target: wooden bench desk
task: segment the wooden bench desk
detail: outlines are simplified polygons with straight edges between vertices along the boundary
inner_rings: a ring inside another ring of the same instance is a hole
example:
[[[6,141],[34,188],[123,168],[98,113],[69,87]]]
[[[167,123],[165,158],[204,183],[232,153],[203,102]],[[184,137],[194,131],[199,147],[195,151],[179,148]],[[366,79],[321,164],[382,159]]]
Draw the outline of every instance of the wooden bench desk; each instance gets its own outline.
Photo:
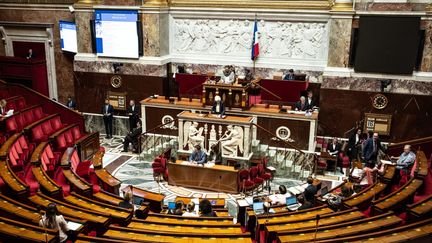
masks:
[[[48,229],[16,221],[1,217],[0,218],[0,238],[6,242],[8,242],[7,240],[11,240],[9,242],[59,242],[59,235],[58,230]]]
[[[387,186],[387,184],[380,182],[378,182],[368,187],[356,194],[350,197],[343,200],[342,203],[345,208],[348,208],[357,207],[363,210],[364,209],[368,208],[370,206],[369,202],[373,200],[374,198],[379,196],[384,190]]]
[[[169,172],[168,184],[176,186],[182,186],[195,188],[207,190],[217,191],[237,194],[239,189],[238,184],[238,170],[234,169],[234,167],[221,165],[215,165],[210,168],[197,165],[182,164],[184,161],[179,160],[174,163],[167,163],[167,167]]]
[[[131,186],[129,186],[123,189],[123,193],[125,193],[131,191],[132,191],[133,198],[134,197],[140,198],[144,202],[148,202],[150,203],[149,207],[152,212],[159,212],[162,210],[164,198],[165,198],[165,195],[152,192],[138,188]]]
[[[62,192],[62,188],[53,180],[52,180],[40,166],[33,166],[32,168],[32,172],[36,180],[39,184],[40,185],[42,190],[50,196],[53,197],[59,197]]]
[[[372,213],[375,214],[386,212],[390,210],[403,209],[406,203],[413,200],[414,195],[423,183],[423,181],[418,179],[411,179],[402,187],[388,195],[384,197],[371,202],[373,203]]]
[[[193,233],[173,232],[165,233],[145,230],[137,229],[133,229],[122,227],[110,226],[108,230],[104,235],[104,237],[125,240],[145,241],[170,242],[215,242],[251,242],[250,235],[249,233],[240,233],[236,234],[226,233],[224,235],[222,231],[221,234],[202,233],[204,234],[197,233]]]
[[[381,182],[385,183],[389,183],[393,180],[396,170],[396,166],[394,165],[385,165],[385,171],[384,175],[380,177]]]
[[[219,226],[215,226],[210,223],[208,226],[202,226],[198,227],[194,225],[179,225],[175,226],[171,225],[156,224],[152,223],[145,224],[134,221],[127,226],[128,228],[139,229],[147,230],[157,232],[168,232],[195,233],[199,233],[203,234],[207,233],[216,234],[225,234],[223,233],[237,234],[242,233],[240,224],[225,225]]]
[[[70,167],[63,167],[63,174],[68,182],[73,186],[74,190],[76,190],[82,194],[90,196],[92,193],[92,191],[93,189],[91,184],[83,180],[74,172],[72,170]]]
[[[11,147],[22,134],[20,133],[15,133],[5,141],[5,143],[1,145],[0,150],[0,160],[4,160],[6,161],[9,151]]]
[[[402,219],[389,213],[376,216],[372,217],[353,221],[340,224],[327,226],[319,227],[316,236],[317,240],[331,239],[335,239],[335,238],[353,235],[370,232],[374,232],[397,225],[401,223]],[[299,230],[281,231],[277,232],[278,236],[279,242],[296,242],[313,241],[315,237],[315,229],[313,228],[311,229],[303,230]]]
[[[94,198],[99,201],[111,204],[111,205],[118,206],[120,202],[122,202],[124,199],[118,196],[102,190],[101,190],[98,192],[93,194],[93,198]]]
[[[64,198],[65,201],[73,205],[91,210],[102,213],[106,213],[111,215],[116,223],[120,223],[123,225],[127,225],[133,216],[133,210],[129,209],[120,208],[120,207],[107,204],[95,201],[91,199],[84,197],[73,192]]]
[[[427,176],[428,172],[428,161],[426,156],[424,152],[422,151],[417,151],[416,156],[418,165],[415,171],[415,177],[419,179],[423,179]]]
[[[185,225],[202,226],[204,227],[209,225],[218,226],[232,226],[233,222],[232,218],[222,217],[186,217],[169,215],[153,214],[149,214],[145,220],[139,219],[135,219],[131,221],[134,222],[144,224],[162,224],[175,226],[180,225]]]
[[[11,189],[11,193],[13,193],[19,197],[26,197],[29,191],[29,187],[15,175],[12,170],[9,166],[9,164],[4,161],[0,161],[0,176],[6,185]]]
[[[432,215],[432,194],[427,197],[421,200],[416,203],[409,205],[407,205],[407,216],[408,220],[419,220],[425,218],[427,218]]]
[[[225,207],[225,199],[223,198],[205,198],[211,202],[213,207],[217,207],[221,208]],[[194,198],[188,197],[184,197],[178,196],[175,198],[175,202],[180,201],[182,201],[185,205],[189,203]],[[204,198],[199,198],[199,201],[203,200]]]
[[[121,185],[122,182],[116,178],[104,168],[99,168],[101,169],[95,169],[95,173],[99,180],[104,184],[110,188],[114,194],[119,195],[119,189]]]
[[[91,224],[102,231],[104,231],[108,225],[110,223],[111,219],[109,214],[97,212],[65,203],[46,196],[38,192],[37,194],[29,197],[29,200],[36,205],[39,205],[45,208],[51,203],[55,203],[60,214],[74,218],[77,218],[83,220],[87,220]]]

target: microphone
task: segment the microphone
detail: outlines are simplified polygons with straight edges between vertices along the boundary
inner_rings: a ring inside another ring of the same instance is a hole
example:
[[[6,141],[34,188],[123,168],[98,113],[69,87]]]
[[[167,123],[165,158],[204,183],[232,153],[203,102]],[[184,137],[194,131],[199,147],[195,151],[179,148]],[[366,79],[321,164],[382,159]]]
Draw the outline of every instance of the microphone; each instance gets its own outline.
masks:
[[[316,224],[314,238],[314,242],[316,242],[316,240],[318,228],[320,217],[320,216],[318,213],[316,216]]]

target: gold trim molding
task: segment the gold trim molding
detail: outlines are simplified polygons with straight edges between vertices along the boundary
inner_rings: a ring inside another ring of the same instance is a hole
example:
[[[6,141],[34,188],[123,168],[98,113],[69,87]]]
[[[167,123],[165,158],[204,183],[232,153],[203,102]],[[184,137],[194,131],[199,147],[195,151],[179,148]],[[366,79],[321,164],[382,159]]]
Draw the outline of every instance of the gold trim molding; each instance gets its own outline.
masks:
[[[204,7],[227,8],[252,8],[275,9],[306,9],[325,10],[329,10],[332,5],[333,0],[168,0],[168,4],[172,7]]]
[[[167,7],[169,4],[169,0],[145,0],[144,2],[144,6],[149,7]]]
[[[75,3],[75,4],[90,5],[96,5],[103,4],[103,0],[76,0]]]
[[[351,2],[346,2],[338,3],[340,2],[335,2],[331,9],[333,11],[353,11],[353,3]],[[354,1],[356,0],[352,0]]]
[[[427,5],[425,10],[427,13],[431,13],[432,15],[432,3],[428,4],[430,5]]]

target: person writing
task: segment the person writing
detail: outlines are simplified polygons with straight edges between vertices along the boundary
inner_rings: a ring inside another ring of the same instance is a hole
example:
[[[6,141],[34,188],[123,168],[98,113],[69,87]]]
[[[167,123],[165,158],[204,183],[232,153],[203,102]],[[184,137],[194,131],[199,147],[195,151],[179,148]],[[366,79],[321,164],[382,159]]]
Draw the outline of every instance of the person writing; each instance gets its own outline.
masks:
[[[55,203],[51,203],[47,206],[45,215],[43,215],[39,222],[39,226],[44,228],[53,229],[57,229],[59,233],[60,242],[66,242],[68,238],[67,233],[69,230],[68,226],[66,221],[62,215],[57,215],[58,213],[57,208]]]
[[[225,112],[225,107],[222,101],[220,96],[218,95],[215,96],[215,101],[212,107],[211,113],[219,115],[220,117],[224,116]]]
[[[211,162],[217,164],[221,164],[222,162],[222,156],[220,150],[219,152],[219,148],[218,143],[211,145],[211,152],[210,150],[209,161],[207,162]]]
[[[201,150],[201,146],[199,145],[195,145],[194,150],[190,156],[189,158],[189,162],[195,163],[198,164],[203,164],[207,162],[207,156],[205,152]]]
[[[296,102],[294,108],[295,106],[295,111],[306,111],[308,108],[305,97],[303,96],[301,96],[299,101]]]
[[[136,128],[133,129],[133,131],[129,132],[126,136],[123,143],[123,151],[121,152],[128,152],[128,148],[130,143],[131,143],[135,146],[134,147],[137,145],[138,141],[138,137],[141,135],[142,131],[141,121],[139,120],[136,125]],[[133,152],[137,152],[135,149]]]

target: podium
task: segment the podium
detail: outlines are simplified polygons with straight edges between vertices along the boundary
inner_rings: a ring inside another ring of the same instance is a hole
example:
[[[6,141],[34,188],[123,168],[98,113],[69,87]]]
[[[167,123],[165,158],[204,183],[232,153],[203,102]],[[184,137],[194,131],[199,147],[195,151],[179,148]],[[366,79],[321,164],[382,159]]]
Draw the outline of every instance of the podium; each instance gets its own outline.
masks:
[[[249,85],[243,86],[239,84],[222,84],[208,81],[203,83],[202,96],[202,102],[203,106],[212,106],[214,102],[214,97],[219,94],[225,106],[230,109],[235,108],[244,110],[249,109],[249,93],[252,89]]]
[[[211,146],[218,143],[223,157],[238,160],[249,160],[252,156],[252,141],[257,138],[253,137],[257,134],[252,131],[252,123],[254,123],[256,118],[250,116],[246,117],[232,116],[226,116],[222,118],[212,114],[205,114],[193,113],[189,111],[182,111],[178,116],[178,131],[179,151],[187,154],[191,153],[195,145],[199,144],[203,150],[210,151]]]

